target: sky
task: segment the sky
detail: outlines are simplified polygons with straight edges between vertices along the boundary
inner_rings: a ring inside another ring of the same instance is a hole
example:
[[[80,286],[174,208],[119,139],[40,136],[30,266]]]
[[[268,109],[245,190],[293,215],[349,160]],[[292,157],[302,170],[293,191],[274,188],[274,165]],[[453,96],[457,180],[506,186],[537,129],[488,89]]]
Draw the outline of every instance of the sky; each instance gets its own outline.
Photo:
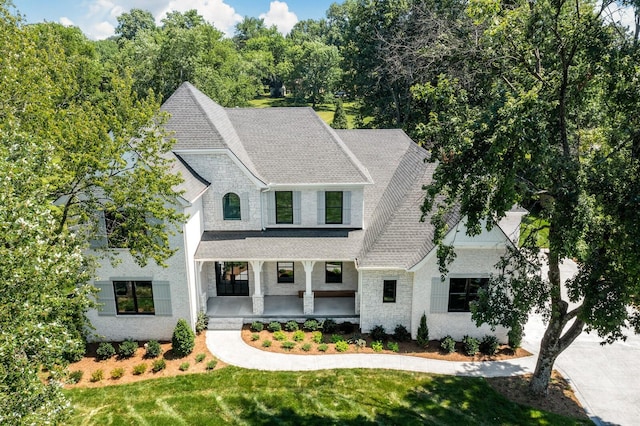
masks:
[[[117,25],[117,16],[133,8],[137,8],[150,11],[156,19],[157,23],[170,11],[183,12],[194,8],[209,22],[229,36],[233,35],[235,25],[246,16],[263,18],[267,26],[276,25],[281,33],[286,34],[300,20],[324,18],[329,5],[340,0],[166,0],[13,0],[14,5],[28,23],[33,23],[46,21],[78,26],[89,39],[99,40],[112,36]]]

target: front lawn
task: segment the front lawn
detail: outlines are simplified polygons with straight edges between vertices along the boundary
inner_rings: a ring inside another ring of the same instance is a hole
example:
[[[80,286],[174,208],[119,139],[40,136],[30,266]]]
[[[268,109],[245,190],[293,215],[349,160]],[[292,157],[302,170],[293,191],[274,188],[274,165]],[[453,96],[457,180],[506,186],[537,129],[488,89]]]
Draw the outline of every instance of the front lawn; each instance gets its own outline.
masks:
[[[215,425],[222,424],[260,424],[309,425],[347,424],[352,425],[375,424],[419,425],[426,424],[549,424],[558,425],[589,424],[589,422],[567,418],[510,402],[491,388],[484,379],[434,375],[394,371],[368,370],[329,370],[313,372],[266,372],[228,367],[208,373],[193,374],[98,388],[78,388],[65,391],[76,410],[68,424],[114,425],[135,424],[169,425],[182,424]]]

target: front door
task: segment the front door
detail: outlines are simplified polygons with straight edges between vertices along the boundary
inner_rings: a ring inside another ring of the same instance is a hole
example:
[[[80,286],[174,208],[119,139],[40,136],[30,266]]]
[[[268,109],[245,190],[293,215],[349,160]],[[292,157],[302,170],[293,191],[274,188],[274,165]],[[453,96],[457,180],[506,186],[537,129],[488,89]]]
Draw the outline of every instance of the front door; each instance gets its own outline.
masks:
[[[215,262],[216,273],[217,295],[220,296],[249,296],[248,267],[248,262]]]

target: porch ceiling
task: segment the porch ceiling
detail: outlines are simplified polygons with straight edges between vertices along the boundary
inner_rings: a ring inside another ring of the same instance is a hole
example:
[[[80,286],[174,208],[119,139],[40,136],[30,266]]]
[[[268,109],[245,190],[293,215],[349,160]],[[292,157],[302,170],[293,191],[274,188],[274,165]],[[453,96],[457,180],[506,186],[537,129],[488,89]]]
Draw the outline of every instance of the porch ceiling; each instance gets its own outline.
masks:
[[[266,260],[323,260],[327,259],[348,261],[356,258],[360,250],[364,233],[362,230],[340,229],[269,229],[264,231],[208,231],[204,233],[195,255],[195,260],[206,261],[224,260],[229,261]]]

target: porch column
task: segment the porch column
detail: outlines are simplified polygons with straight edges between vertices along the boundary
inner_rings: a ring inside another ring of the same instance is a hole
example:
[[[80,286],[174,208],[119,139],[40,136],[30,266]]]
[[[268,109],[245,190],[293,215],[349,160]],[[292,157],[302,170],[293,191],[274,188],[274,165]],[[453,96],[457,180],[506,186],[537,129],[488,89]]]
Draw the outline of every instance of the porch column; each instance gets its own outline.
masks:
[[[305,270],[306,278],[305,285],[306,283],[306,289],[304,294],[303,303],[303,312],[306,316],[314,313],[314,296],[312,290],[312,274],[313,268],[316,262],[314,261],[303,261],[302,263]]]
[[[252,297],[253,315],[262,315],[264,312],[264,296],[261,291],[261,272],[264,261],[250,261],[253,270],[254,276],[254,293]]]

